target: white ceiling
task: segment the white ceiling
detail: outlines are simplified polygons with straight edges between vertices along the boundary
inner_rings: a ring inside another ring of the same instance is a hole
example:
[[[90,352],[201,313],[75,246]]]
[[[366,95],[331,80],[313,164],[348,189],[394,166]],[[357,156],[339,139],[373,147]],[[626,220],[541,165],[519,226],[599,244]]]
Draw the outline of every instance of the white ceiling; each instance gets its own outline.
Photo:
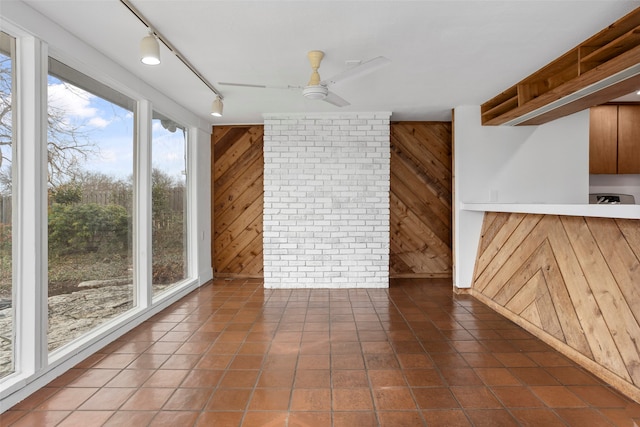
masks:
[[[612,0],[532,0],[352,1],[130,0],[133,4],[161,34],[183,54],[224,96],[224,117],[215,120],[208,114],[214,94],[162,45],[161,50],[162,64],[155,67],[143,66],[138,59],[139,42],[148,30],[119,0],[22,0],[26,3],[192,111],[215,124],[262,123],[262,113],[287,112],[391,111],[393,120],[450,120],[452,106],[481,104],[583,41],[640,5],[640,1]],[[323,50],[326,54],[320,69],[321,77],[328,78],[347,68],[347,61],[385,56],[391,60],[390,64],[372,73],[334,85],[331,90],[351,102],[350,106],[339,108],[324,102],[304,99],[299,91],[221,86],[217,82],[233,82],[275,85],[305,85],[311,73],[306,54],[310,50]]]

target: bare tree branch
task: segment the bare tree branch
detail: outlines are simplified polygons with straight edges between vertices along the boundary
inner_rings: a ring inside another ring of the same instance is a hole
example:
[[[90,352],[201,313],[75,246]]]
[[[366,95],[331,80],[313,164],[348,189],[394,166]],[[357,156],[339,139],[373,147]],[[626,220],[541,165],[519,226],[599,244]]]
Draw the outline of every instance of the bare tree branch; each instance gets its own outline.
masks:
[[[68,112],[50,105],[47,118],[48,178],[49,185],[53,188],[78,176],[82,162],[99,151],[96,145],[90,138],[90,132],[87,131],[84,123],[72,123],[68,118]],[[0,192],[10,191],[11,174],[12,114],[12,91],[11,59],[4,55],[0,54]]]

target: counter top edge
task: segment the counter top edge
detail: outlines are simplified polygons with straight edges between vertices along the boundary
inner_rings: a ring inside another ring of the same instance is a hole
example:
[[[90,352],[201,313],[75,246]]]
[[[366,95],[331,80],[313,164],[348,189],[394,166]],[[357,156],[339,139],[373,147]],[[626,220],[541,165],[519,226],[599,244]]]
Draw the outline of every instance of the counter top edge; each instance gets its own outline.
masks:
[[[499,203],[467,203],[461,202],[461,209],[468,211],[503,212],[525,213],[576,216],[598,217],[632,219],[640,219],[640,205],[584,204],[519,204],[515,203],[511,204]]]

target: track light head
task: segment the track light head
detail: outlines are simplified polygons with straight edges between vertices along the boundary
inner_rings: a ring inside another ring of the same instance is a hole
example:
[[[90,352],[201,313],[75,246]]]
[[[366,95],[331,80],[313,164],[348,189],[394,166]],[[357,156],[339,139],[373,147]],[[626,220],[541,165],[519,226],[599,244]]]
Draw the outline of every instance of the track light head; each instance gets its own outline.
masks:
[[[140,52],[141,62],[147,65],[156,65],[160,64],[160,52],[158,40],[154,34],[151,32],[147,36],[142,39],[140,45]]]
[[[223,103],[220,97],[216,96],[215,100],[213,101],[210,114],[215,117],[222,117],[223,111]]]

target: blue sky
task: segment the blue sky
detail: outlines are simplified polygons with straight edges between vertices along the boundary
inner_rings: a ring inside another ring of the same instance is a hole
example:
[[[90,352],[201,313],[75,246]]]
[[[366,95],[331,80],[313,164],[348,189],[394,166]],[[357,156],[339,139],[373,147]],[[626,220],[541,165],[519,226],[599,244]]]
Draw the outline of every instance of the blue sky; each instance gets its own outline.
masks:
[[[127,179],[133,172],[133,136],[134,128],[133,113],[90,93],[69,84],[64,84],[56,78],[50,76],[48,88],[49,105],[65,111],[65,120],[63,124],[82,129],[83,134],[98,148],[87,160],[82,162],[82,169],[103,173],[118,179]],[[173,134],[165,129],[159,120],[153,120],[152,127],[153,142],[152,147],[153,166],[162,170],[176,179],[184,180],[184,137],[181,129],[177,129]]]

